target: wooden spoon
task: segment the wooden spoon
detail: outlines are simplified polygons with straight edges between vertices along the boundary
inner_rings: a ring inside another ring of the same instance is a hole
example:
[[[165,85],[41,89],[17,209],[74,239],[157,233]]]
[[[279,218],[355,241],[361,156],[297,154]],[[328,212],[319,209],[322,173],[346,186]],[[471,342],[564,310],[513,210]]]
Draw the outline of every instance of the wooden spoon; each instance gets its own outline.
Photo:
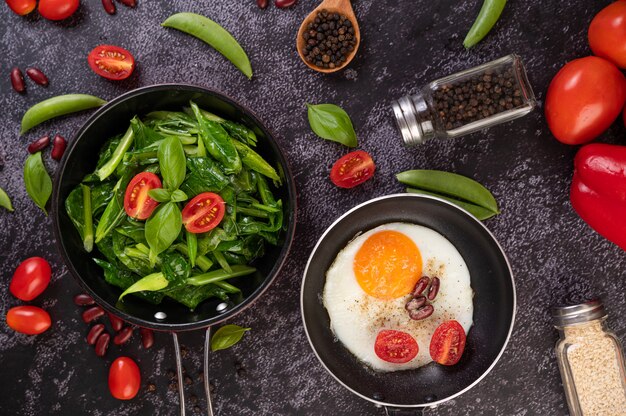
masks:
[[[300,57],[305,64],[310,68],[316,71],[324,73],[330,73],[335,72],[344,68],[348,65],[357,53],[360,43],[360,32],[357,20],[352,7],[350,0],[325,0],[305,18],[299,29],[297,36],[297,50]],[[322,9],[332,13],[338,13],[346,17],[351,23],[354,30],[354,38],[356,42],[354,49],[346,56],[346,60],[343,64],[333,68],[321,68],[306,61],[305,57],[306,47],[306,42],[302,36],[307,29],[308,24],[311,23]]]

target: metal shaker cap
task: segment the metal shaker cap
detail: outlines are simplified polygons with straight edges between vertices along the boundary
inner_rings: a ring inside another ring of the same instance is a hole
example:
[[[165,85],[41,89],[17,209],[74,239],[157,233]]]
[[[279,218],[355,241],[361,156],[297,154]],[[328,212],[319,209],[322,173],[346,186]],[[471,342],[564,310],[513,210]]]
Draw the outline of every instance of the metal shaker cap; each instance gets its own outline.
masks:
[[[414,146],[423,143],[434,136],[434,128],[431,120],[422,120],[422,116],[427,110],[427,106],[422,96],[419,94],[416,95],[403,97],[392,103],[392,106],[397,124],[402,135],[404,143],[409,146]]]
[[[575,305],[554,307],[551,313],[555,325],[560,326],[564,326],[592,321],[608,316],[602,302],[599,300],[593,300],[585,303]]]

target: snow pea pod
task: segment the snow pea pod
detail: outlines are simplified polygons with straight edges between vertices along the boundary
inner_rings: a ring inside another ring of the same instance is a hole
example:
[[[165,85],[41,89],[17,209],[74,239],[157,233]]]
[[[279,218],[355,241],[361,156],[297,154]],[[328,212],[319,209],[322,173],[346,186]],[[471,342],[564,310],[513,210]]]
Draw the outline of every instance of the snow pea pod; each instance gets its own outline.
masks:
[[[409,193],[413,193],[417,194],[424,195],[434,196],[452,203],[464,209],[473,215],[480,220],[484,220],[489,218],[497,214],[497,213],[477,205],[442,195],[436,194],[437,193],[412,188],[408,188],[405,190]]]
[[[465,48],[470,48],[480,42],[489,32],[498,20],[506,4],[506,0],[485,0],[475,21],[466,36],[463,43]]]
[[[242,162],[246,167],[280,183],[281,181],[275,169],[256,152],[246,145],[236,140],[232,140],[232,142],[240,156]]]
[[[107,102],[95,96],[84,94],[70,94],[64,95],[56,96],[40,102],[27,110],[22,119],[20,135],[34,127],[48,120],[64,115],[97,107],[104,105]]]

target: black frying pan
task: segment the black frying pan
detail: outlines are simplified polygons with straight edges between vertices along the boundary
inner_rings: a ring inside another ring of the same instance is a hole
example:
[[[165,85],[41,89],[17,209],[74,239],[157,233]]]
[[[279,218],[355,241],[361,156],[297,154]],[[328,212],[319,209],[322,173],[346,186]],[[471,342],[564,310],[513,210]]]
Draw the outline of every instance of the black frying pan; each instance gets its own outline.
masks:
[[[321,363],[343,386],[361,397],[385,408],[388,414],[421,414],[424,408],[436,405],[463,393],[479,382],[493,367],[504,351],[513,327],[516,299],[512,272],[505,255],[496,240],[483,224],[466,211],[438,198],[411,194],[397,194],[371,200],[352,209],[335,221],[320,238],[309,259],[304,275],[301,294],[301,305],[304,324],[310,344]],[[357,360],[333,335],[329,325],[330,320],[322,301],[326,272],[341,249],[358,234],[389,222],[405,222],[426,226],[442,234],[457,248],[469,268],[474,296],[474,324],[468,334],[465,351],[459,363],[453,366],[443,366],[433,363],[419,369],[386,373],[375,372]]]

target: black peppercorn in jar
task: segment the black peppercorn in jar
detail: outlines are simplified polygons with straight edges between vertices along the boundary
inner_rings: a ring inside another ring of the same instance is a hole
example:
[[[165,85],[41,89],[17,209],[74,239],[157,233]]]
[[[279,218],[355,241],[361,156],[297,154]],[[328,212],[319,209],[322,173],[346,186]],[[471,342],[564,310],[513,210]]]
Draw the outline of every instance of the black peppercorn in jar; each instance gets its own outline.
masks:
[[[537,105],[523,65],[519,56],[512,54],[491,62],[449,76],[432,82],[421,89],[417,94],[401,98],[392,105],[397,122],[402,134],[404,142],[408,145],[420,144],[432,138],[454,138],[526,115]]]

